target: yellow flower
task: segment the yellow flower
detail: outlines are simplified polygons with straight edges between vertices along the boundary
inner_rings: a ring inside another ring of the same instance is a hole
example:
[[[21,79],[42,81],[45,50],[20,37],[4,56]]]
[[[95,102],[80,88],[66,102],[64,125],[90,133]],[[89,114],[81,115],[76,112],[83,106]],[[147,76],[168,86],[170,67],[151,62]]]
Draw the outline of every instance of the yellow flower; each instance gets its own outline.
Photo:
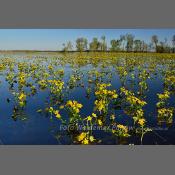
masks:
[[[23,93],[21,93],[18,98],[19,100],[24,101],[26,99],[26,95]]]
[[[137,113],[135,114],[137,118],[139,117],[143,117],[144,114],[143,109],[139,109],[135,112]]]
[[[116,98],[119,96],[116,94],[116,90],[112,90],[114,91],[105,89],[109,86],[111,86],[111,84],[99,84],[97,85],[98,89],[95,93],[95,94],[98,98],[102,98],[106,97],[111,98]]]
[[[73,102],[71,100],[67,101],[67,105],[66,103],[67,106],[72,106]]]
[[[135,105],[139,105],[143,106],[147,104],[145,101],[141,100],[134,96],[130,95],[127,97],[127,100],[130,104]]]
[[[102,120],[98,119],[98,121],[97,119],[98,125],[102,126],[103,124]]]
[[[173,117],[173,109],[169,108],[161,108],[163,109],[158,109],[158,117]]]
[[[109,117],[113,120],[115,119],[115,115],[113,114]]]
[[[41,80],[37,83],[43,88],[47,87],[47,86],[46,82],[47,84],[46,80]]]
[[[159,99],[164,100],[169,98],[170,96],[169,97],[170,93],[169,91],[166,91],[162,94],[157,94]]]
[[[77,138],[78,141],[80,141],[84,140],[87,134],[84,132],[82,132]]]
[[[84,106],[76,101],[73,101],[69,100],[68,102],[67,100],[66,106],[72,109],[75,113],[79,113],[81,111],[79,109],[83,107]]]
[[[56,117],[56,118],[60,119],[61,117],[61,115],[60,115],[58,110],[55,110],[54,113]]]
[[[140,119],[139,118],[138,123],[140,126],[144,126],[144,125],[146,121],[145,119]]]
[[[117,98],[118,96],[119,95],[115,94],[111,97],[113,98]]]
[[[86,144],[85,145],[89,144],[89,141],[86,137],[82,142],[82,144]]]
[[[94,142],[95,140],[94,136],[90,136],[89,138],[90,142]]]
[[[126,87],[121,87],[120,89],[122,94],[123,92],[126,96],[130,95],[132,95],[134,94],[130,91],[126,89],[124,88]]]
[[[81,111],[77,108],[74,108],[75,113],[79,113]]]
[[[126,126],[119,124],[118,123],[117,128],[123,130],[126,134],[128,132],[128,128]]]
[[[87,121],[91,121],[92,119],[91,115],[90,117],[89,115],[87,118]]]
[[[62,105],[58,108],[63,109],[64,107],[64,105]]]
[[[53,107],[51,107],[47,110],[51,113],[54,111]]]
[[[49,64],[48,69],[52,70],[54,68],[52,67],[54,66],[50,65]]]
[[[48,80],[48,81],[50,84],[50,88],[52,93],[55,94],[60,94],[62,90],[64,87],[64,82],[63,82],[59,80]]]
[[[77,102],[77,107],[80,108],[84,107],[83,106],[82,104],[78,103]]]
[[[95,118],[98,116],[94,113],[92,113],[92,116]]]
[[[105,109],[105,104],[106,104],[104,100],[96,100],[95,103],[96,107],[99,111],[103,111],[101,110]]]
[[[105,96],[108,92],[105,88],[102,92]]]

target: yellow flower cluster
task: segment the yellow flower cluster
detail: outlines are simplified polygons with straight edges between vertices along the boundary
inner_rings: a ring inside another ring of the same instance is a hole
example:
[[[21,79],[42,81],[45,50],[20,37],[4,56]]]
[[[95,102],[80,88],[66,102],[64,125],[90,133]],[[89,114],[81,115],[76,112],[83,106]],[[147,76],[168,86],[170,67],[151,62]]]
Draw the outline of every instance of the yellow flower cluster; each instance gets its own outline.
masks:
[[[160,108],[162,109],[158,109],[158,117],[165,117],[166,119],[166,117],[170,118],[173,117],[173,109],[169,108]]]
[[[43,79],[43,80],[38,81],[39,86],[42,88],[46,88],[47,86],[47,81]]]
[[[104,100],[95,100],[96,109],[101,112],[101,111],[106,109],[106,101]]]
[[[157,94],[159,99],[161,100],[165,100],[169,98],[170,96],[170,92],[168,91],[166,91],[162,94]]]
[[[142,70],[144,71],[140,72],[139,77],[139,79],[146,80],[148,78],[150,78],[149,74],[147,70]]]
[[[25,94],[22,92],[21,92],[18,97],[19,103],[21,107],[23,107],[25,103],[26,99],[26,94]]]
[[[169,97],[170,99],[170,92],[165,90],[163,94],[157,94],[160,101],[159,102],[158,101],[156,105],[158,108],[162,108],[165,107],[166,103],[166,101]]]
[[[123,92],[126,96],[131,95],[135,95],[130,91],[125,88],[126,87],[121,87],[120,90],[122,94]]]
[[[56,117],[56,118],[60,119],[61,117],[61,116],[58,110],[54,110],[53,114],[54,113]]]
[[[62,68],[60,71],[59,69],[56,73],[60,75],[64,75],[64,70]]]
[[[131,105],[138,105],[143,106],[147,104],[145,101],[141,100],[138,98],[134,96],[129,96],[128,95],[127,100]]]
[[[103,83],[101,84],[97,84],[98,89],[101,90],[105,89],[106,88],[111,86],[111,84],[109,83],[107,84]]]
[[[135,115],[138,119],[139,118],[143,117],[144,113],[143,109],[138,109],[137,111],[136,109]]]
[[[61,117],[60,112],[59,114],[59,110],[54,110],[53,107],[50,107],[48,111],[52,114],[54,114],[56,118],[60,119]]]
[[[143,127],[145,125],[146,121],[143,117],[142,119],[140,119],[138,120],[138,124]]]
[[[77,138],[78,142],[82,142],[81,143],[86,145],[95,141],[97,139],[93,138],[95,137],[91,135],[90,137],[88,132],[83,132],[77,136]]]
[[[146,120],[142,117],[144,117],[144,113],[143,109],[138,109],[135,111],[133,111],[133,116],[134,122],[138,122],[141,118],[142,119]]]
[[[19,63],[18,64],[18,69],[20,72],[24,70],[27,66],[27,63],[23,62]]]
[[[15,77],[15,74],[10,72],[10,73],[7,74],[6,79],[7,81],[12,82]]]
[[[120,89],[121,93],[124,93],[126,97],[126,100],[132,105],[138,105],[143,106],[147,104],[145,101],[141,100],[133,95],[135,94],[133,93],[132,92],[128,90],[123,87],[121,88]]]
[[[171,75],[165,78],[165,82],[170,83],[170,85],[175,85],[175,76],[173,75]]]
[[[116,90],[107,90],[106,88],[110,86],[111,86],[111,84],[107,84],[103,83],[104,84],[97,84],[97,92],[96,90],[95,94],[97,98],[97,100],[95,100],[96,109],[101,112],[102,110],[105,111],[109,103],[109,100],[112,99],[116,99],[118,96],[116,92]]]
[[[77,80],[75,76],[73,74],[70,78],[69,82],[72,84],[76,83],[76,79]]]
[[[102,126],[103,124],[102,120],[100,119],[98,119],[97,122],[99,126]]]
[[[48,69],[51,70],[53,70],[53,66],[52,65],[48,65]]]
[[[130,109],[129,114],[131,114],[134,120],[135,123],[137,120],[137,122],[141,119],[146,120],[142,118],[144,117],[144,112],[142,108],[142,107],[147,104],[146,102],[136,97],[132,92],[128,90],[123,87],[119,90],[121,90],[121,94],[122,93],[126,96],[126,100],[131,106],[129,107],[132,107],[128,109]]]
[[[25,77],[26,79],[26,74],[24,72],[20,72],[18,76],[18,80],[20,85],[22,85],[22,86],[26,84],[26,80]]]
[[[105,95],[103,96],[108,96],[112,98],[113,99],[117,98],[119,96],[116,94],[116,90],[111,91],[113,90],[101,89],[97,91],[96,90],[95,95],[98,96],[103,95],[101,96]]]
[[[49,84],[50,82],[51,93],[56,94],[60,94],[64,86],[64,82],[59,80],[48,80]]]
[[[117,128],[123,130],[126,134],[128,131],[128,130],[127,126],[121,125],[120,123],[119,125],[118,123]]]
[[[166,90],[165,90],[163,94],[157,94],[160,101],[156,104],[156,105],[158,109],[158,120],[159,122],[164,121],[168,123],[172,123],[173,121],[173,113],[174,109],[167,106],[166,101],[169,97],[170,99],[170,92]]]
[[[85,120],[90,121],[92,121],[93,118],[97,118],[97,115],[94,113],[92,113],[90,117],[90,115],[85,118]]]
[[[18,98],[20,101],[24,101],[26,98],[26,96],[23,92],[19,94]]]
[[[48,82],[58,87],[59,85],[61,89],[62,89],[62,88],[64,84],[65,83],[59,80],[48,80]]]
[[[119,74],[122,78],[124,75],[124,77],[128,74],[126,70],[125,71],[125,67],[120,66],[118,67],[117,68],[117,69],[119,73]]]
[[[33,71],[37,70],[37,66],[35,64],[31,64],[30,67],[32,71]]]
[[[4,64],[0,64],[0,70],[4,70],[5,69],[5,65]]]
[[[128,131],[128,127],[121,124],[118,124],[117,126],[117,130],[113,129],[112,128],[112,133],[120,137],[128,137],[129,135]]]
[[[80,111],[80,109],[84,106],[76,101],[73,101],[69,100],[68,102],[67,100],[66,106],[72,109],[73,111],[74,112],[78,114]]]
[[[49,77],[51,75],[47,72],[43,72],[43,78],[45,78],[45,79]]]
[[[76,86],[76,82],[80,80],[82,78],[80,76],[76,75],[71,75],[70,79],[69,80],[69,86],[72,88]]]

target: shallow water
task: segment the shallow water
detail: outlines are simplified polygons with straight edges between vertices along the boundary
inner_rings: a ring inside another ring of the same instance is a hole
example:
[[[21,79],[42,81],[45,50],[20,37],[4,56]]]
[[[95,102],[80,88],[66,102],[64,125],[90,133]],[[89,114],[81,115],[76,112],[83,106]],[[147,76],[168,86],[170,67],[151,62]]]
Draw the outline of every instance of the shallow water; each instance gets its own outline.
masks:
[[[65,87],[67,87],[70,77],[75,69],[80,74],[81,78],[72,89],[65,88],[62,93],[63,97],[63,104],[68,100],[75,100],[82,104],[83,106],[80,113],[83,118],[89,115],[93,112],[95,99],[94,92],[94,85],[89,83],[88,80],[89,71],[96,70],[99,72],[105,72],[100,81],[104,83],[110,82],[112,86],[109,88],[117,91],[118,95],[121,87],[124,86],[136,94],[139,90],[138,83],[138,67],[141,66],[141,70],[148,70],[150,77],[146,81],[148,89],[144,91],[144,99],[148,104],[144,106],[145,118],[149,127],[156,128],[151,132],[144,135],[143,144],[175,144],[175,129],[174,118],[171,125],[166,124],[166,122],[158,124],[156,103],[158,102],[157,93],[163,93],[164,88],[164,76],[161,70],[169,70],[174,68],[175,64],[175,59],[171,58],[167,59],[148,56],[134,56],[131,60],[136,60],[135,64],[131,64],[127,63],[130,58],[120,55],[113,58],[95,60],[90,57],[82,59],[80,58],[76,59],[77,55],[73,54],[64,55],[53,53],[30,53],[8,53],[0,55],[1,62],[5,59],[11,59],[15,61],[15,66],[14,71],[16,75],[19,71],[17,65],[20,62],[25,62],[29,65],[30,63],[38,65],[36,72],[39,72],[41,67],[48,71],[47,67],[50,63],[54,66],[54,70],[64,69],[64,76],[62,77]],[[54,117],[51,119],[49,115],[45,113],[38,113],[37,110],[42,109],[43,111],[48,107],[51,102],[50,98],[51,94],[48,88],[42,90],[38,86],[35,80],[33,80],[29,77],[27,78],[27,82],[31,82],[37,87],[37,93],[33,95],[28,95],[26,106],[20,111],[18,116],[13,117],[14,106],[17,106],[13,92],[19,92],[18,83],[14,83],[13,89],[10,89],[10,85],[6,80],[7,73],[9,72],[8,66],[6,66],[6,70],[2,70],[0,74],[0,143],[5,145],[16,144],[74,144],[70,136],[65,133],[60,134],[61,122]],[[101,140],[100,144],[140,144],[140,138],[136,135],[132,135],[131,137],[124,139],[124,142],[120,142],[118,138],[107,132],[96,130],[94,133],[94,137]],[[122,108],[113,110],[111,105],[109,111],[114,111],[116,118],[116,122],[126,125],[132,126],[133,122],[131,116],[128,116]],[[116,70],[116,66],[124,66],[128,73],[124,82]],[[172,90],[171,98],[167,100],[168,106],[175,107],[175,95]],[[88,86],[92,86],[92,91],[87,99],[86,89]],[[66,110],[61,111],[61,116],[65,119],[69,118]],[[29,87],[23,87],[23,90],[27,93],[31,92]],[[152,73],[150,68],[148,68],[155,65]],[[131,78],[131,72],[135,75],[134,79]],[[51,73],[49,79],[54,78]],[[42,78],[42,70],[39,78]],[[57,107],[57,104],[51,104],[56,107]],[[130,74],[130,64],[132,69]]]

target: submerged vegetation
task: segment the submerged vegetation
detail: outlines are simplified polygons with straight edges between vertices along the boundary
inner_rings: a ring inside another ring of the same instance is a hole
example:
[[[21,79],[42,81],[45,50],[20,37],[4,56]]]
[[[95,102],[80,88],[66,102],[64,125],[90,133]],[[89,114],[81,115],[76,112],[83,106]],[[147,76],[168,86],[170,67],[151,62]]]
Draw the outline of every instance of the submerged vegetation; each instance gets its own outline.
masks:
[[[167,136],[162,134],[171,132],[174,125],[175,107],[175,54],[145,53],[125,53],[103,52],[95,52],[98,44],[98,40],[94,39],[90,46],[94,52],[88,53],[43,53],[35,53],[22,54],[18,53],[11,55],[7,53],[1,56],[0,61],[0,91],[1,89],[0,115],[5,116],[1,121],[9,119],[13,120],[15,125],[20,125],[22,121],[26,123],[32,121],[39,120],[40,122],[46,118],[47,120],[46,124],[51,127],[50,132],[47,126],[41,128],[45,134],[46,130],[58,144],[154,144],[173,144],[174,140],[169,137],[167,142],[161,138]],[[86,40],[76,41],[83,43],[76,44],[80,51],[85,48]],[[106,51],[105,38],[102,38],[101,49]],[[114,50],[118,48],[117,41],[111,41],[113,47],[110,49]],[[163,129],[159,131],[153,129],[159,126]],[[72,47],[69,43],[68,48]],[[128,45],[127,50],[131,49]],[[153,38],[156,44],[156,38]],[[134,43],[138,45],[138,41]],[[23,143],[22,141],[16,143]],[[45,143],[51,143],[46,141]]]

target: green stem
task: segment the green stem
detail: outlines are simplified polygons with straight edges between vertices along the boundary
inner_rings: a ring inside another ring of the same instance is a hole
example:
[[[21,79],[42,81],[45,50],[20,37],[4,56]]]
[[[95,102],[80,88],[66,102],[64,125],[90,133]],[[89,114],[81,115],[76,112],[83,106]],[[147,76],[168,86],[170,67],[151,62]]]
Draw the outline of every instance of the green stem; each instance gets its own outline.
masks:
[[[143,133],[143,127],[142,125],[142,129],[141,140],[141,146],[143,142],[144,131]]]

